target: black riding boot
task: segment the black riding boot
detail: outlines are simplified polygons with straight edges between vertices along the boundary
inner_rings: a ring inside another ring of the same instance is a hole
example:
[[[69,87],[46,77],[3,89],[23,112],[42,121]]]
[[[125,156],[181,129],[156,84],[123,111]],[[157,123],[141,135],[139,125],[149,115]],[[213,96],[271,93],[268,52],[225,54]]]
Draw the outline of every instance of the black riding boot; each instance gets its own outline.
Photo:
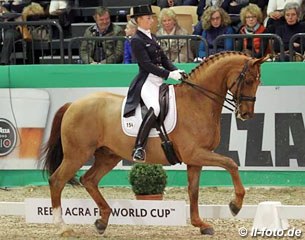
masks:
[[[135,148],[133,151],[133,160],[136,161],[144,161],[146,156],[145,149],[144,149],[146,145],[148,136],[151,129],[156,122],[156,116],[155,116],[153,108],[150,108],[144,118],[139,129],[135,144]]]

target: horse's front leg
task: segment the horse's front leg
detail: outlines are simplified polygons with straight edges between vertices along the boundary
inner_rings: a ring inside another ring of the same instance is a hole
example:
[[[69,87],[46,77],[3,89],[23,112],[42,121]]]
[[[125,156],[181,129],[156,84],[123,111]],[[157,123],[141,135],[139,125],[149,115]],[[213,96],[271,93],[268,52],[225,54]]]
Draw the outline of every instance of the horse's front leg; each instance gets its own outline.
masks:
[[[203,149],[199,149],[196,151],[194,151],[193,158],[190,158],[191,160],[185,163],[188,164],[198,166],[214,166],[221,167],[225,169],[230,173],[234,187],[235,193],[235,199],[232,200],[229,205],[231,212],[233,216],[237,215],[240,210],[242,207],[243,201],[245,194],[245,190],[241,181],[238,170],[238,165],[231,158]]]
[[[200,229],[201,234],[205,234],[212,235],[214,234],[214,230],[212,226],[210,224],[206,223],[200,218],[198,206],[199,188],[199,183],[201,171],[202,168],[197,166],[193,166],[187,165],[188,181],[188,191],[190,202],[190,214],[191,224],[196,227],[199,227]]]

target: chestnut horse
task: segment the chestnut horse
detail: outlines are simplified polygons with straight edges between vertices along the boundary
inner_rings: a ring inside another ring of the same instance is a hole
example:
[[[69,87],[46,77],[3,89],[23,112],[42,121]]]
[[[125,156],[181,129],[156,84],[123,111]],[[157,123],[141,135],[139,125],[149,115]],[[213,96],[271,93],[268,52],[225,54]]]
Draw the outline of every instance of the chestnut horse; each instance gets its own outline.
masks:
[[[201,234],[214,234],[213,226],[200,218],[198,209],[199,179],[203,166],[215,166],[225,168],[231,175],[235,192],[235,198],[229,204],[232,214],[236,215],[242,207],[245,191],[240,178],[237,164],[230,158],[213,152],[220,142],[220,122],[222,109],[228,91],[232,94],[234,101],[236,116],[241,119],[245,120],[253,117],[256,91],[260,82],[260,66],[267,58],[254,59],[244,54],[237,52],[225,52],[209,57],[192,70],[187,79],[181,84],[175,86],[178,120],[175,128],[169,135],[177,155],[181,162],[187,164],[188,184],[188,191],[190,203],[190,211],[191,225],[200,228]],[[53,220],[60,228],[61,233],[66,230],[62,216],[61,203],[61,194],[65,184],[73,178],[78,170],[94,155],[95,161],[85,174],[80,178],[80,182],[86,189],[100,209],[100,218],[96,220],[95,225],[98,232],[102,234],[107,227],[111,209],[99,190],[98,185],[102,177],[110,171],[123,159],[131,160],[131,154],[134,146],[135,138],[125,135],[121,126],[121,108],[124,96],[103,92],[99,92],[87,96],[72,103],[67,103],[58,110],[53,121],[51,133],[45,151],[45,168],[50,174],[49,182],[53,212]],[[146,163],[157,164],[168,164],[167,160],[160,146],[161,142],[159,138],[150,138],[146,147]]]

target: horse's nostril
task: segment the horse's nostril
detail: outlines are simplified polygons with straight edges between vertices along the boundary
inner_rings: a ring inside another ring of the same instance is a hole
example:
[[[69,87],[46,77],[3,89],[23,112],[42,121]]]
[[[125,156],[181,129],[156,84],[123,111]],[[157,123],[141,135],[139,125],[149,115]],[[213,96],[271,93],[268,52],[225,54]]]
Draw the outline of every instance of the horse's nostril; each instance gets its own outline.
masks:
[[[253,117],[253,114],[249,112],[246,112],[242,114],[242,118],[245,119],[249,119]]]

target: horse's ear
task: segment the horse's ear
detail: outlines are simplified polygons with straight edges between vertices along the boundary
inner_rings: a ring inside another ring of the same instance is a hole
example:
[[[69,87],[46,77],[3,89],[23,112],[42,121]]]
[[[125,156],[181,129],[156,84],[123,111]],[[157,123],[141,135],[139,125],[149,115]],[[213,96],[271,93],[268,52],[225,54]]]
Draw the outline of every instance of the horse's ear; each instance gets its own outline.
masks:
[[[260,65],[261,64],[269,59],[270,59],[270,57],[268,53],[267,55],[260,58],[254,59],[253,61],[253,65],[258,64]]]

